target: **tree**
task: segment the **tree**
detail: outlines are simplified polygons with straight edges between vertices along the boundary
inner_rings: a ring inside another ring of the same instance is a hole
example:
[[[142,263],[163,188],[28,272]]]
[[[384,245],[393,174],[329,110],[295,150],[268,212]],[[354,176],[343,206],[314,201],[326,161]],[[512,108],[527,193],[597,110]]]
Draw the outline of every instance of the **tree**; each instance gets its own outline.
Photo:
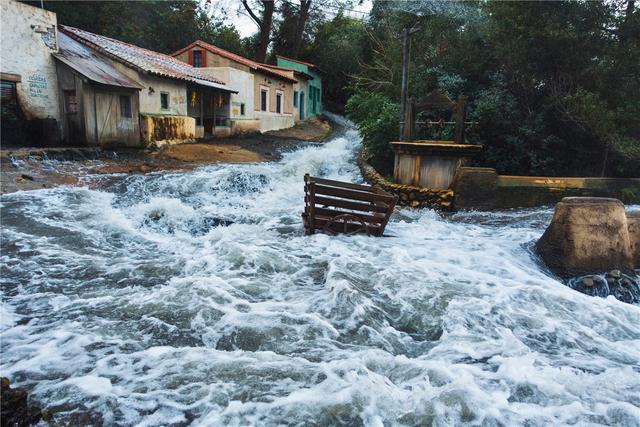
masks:
[[[44,1],[45,8],[58,14],[58,22],[131,43],[146,48],[165,53],[170,53],[198,39],[214,42],[223,40],[226,45],[238,50],[242,44],[239,34],[233,29],[222,24],[221,19],[210,19],[205,8],[195,1],[174,0],[165,1],[124,2],[118,1]]]
[[[271,29],[273,20],[274,6],[274,0],[261,0],[258,2],[261,6],[260,18],[254,10],[260,6],[253,5],[252,7],[247,0],[242,0],[242,5],[253,21],[255,22],[259,29],[259,43],[255,55],[255,59],[259,62],[265,62],[268,47],[271,40]]]

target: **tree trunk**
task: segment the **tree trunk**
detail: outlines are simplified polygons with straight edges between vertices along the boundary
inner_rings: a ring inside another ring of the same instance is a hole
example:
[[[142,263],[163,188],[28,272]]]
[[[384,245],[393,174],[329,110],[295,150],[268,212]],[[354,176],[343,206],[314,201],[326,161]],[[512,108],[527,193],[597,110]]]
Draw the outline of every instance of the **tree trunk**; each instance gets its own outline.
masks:
[[[247,0],[242,0],[242,4],[245,9],[253,21],[255,22],[259,29],[260,33],[260,39],[255,58],[258,62],[264,62],[266,58],[266,53],[270,42],[270,38],[274,8],[274,0],[261,0],[263,7],[261,19],[258,17],[249,5]]]
[[[268,47],[270,42],[270,38],[272,23],[274,8],[274,0],[262,0],[263,6],[262,23],[260,27],[260,42],[256,54],[256,61],[261,62],[265,62]]]
[[[297,58],[301,50],[304,33],[305,26],[309,16],[309,12],[312,0],[300,0],[300,11],[298,17],[294,43],[292,54],[294,58]]]
[[[625,15],[625,22],[628,22],[633,12],[635,4],[635,0],[628,0]]]

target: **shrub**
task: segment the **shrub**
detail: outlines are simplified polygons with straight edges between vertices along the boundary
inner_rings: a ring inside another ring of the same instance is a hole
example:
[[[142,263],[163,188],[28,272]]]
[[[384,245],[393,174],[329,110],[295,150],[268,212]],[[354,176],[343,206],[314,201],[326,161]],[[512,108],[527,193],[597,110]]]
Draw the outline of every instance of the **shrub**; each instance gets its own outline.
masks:
[[[399,125],[399,104],[381,94],[363,91],[359,91],[349,98],[345,108],[348,118],[356,124],[363,139],[366,159],[380,172],[384,175],[392,173],[394,154],[388,142],[398,139]]]

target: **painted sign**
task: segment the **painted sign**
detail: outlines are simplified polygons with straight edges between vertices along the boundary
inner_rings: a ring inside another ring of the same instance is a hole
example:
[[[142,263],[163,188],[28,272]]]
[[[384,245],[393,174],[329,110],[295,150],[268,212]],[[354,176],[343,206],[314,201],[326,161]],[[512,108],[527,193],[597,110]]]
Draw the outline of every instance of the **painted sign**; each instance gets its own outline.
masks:
[[[36,73],[32,73],[34,74],[29,75],[27,79],[29,94],[31,97],[48,99],[49,97],[47,91],[48,87],[48,83],[46,77]]]

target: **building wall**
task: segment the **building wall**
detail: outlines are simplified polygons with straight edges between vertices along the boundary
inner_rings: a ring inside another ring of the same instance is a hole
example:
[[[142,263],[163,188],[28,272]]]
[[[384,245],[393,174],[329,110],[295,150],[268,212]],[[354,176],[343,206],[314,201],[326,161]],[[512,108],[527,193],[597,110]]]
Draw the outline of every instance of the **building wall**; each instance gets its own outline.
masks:
[[[187,83],[183,81],[154,76],[134,70],[117,61],[107,58],[107,59],[116,69],[139,83],[144,87],[140,92],[139,96],[140,114],[149,114],[168,115],[187,116]],[[161,108],[160,96],[163,91],[169,94],[169,109],[165,110]]]
[[[314,77],[313,80],[309,80],[308,84],[309,88],[307,97],[308,101],[308,117],[313,117],[313,116],[321,114],[323,110],[322,101],[323,97],[322,92],[322,80],[321,76],[317,73],[313,71],[309,70],[308,73]],[[315,99],[315,110],[313,107]]]
[[[0,35],[0,72],[19,75],[21,81],[16,84],[17,98],[26,120],[48,119],[60,122],[60,109],[58,95],[58,86],[56,72],[56,65],[51,53],[57,52],[57,19],[54,13],[18,2],[14,0],[1,0],[0,5],[1,28]],[[58,132],[57,139],[61,129],[58,122],[57,126]]]
[[[248,66],[239,63],[231,60],[225,57],[219,55],[210,51],[206,51],[204,64],[205,68],[210,67],[229,67],[248,72],[250,70]],[[189,51],[199,50],[201,51],[204,50],[200,47],[196,46],[174,57],[184,62],[189,63]]]
[[[298,122],[307,118],[307,102],[306,98],[308,93],[308,87],[307,80],[298,77],[298,83],[294,84],[294,99],[297,91],[297,103],[294,105],[292,101],[293,109],[293,114],[295,122]],[[302,106],[304,115],[301,118],[300,111]],[[303,105],[301,106],[301,97],[305,98]]]
[[[305,118],[309,118],[322,113],[323,109],[322,104],[323,97],[322,92],[322,76],[318,73],[312,70],[310,70],[308,66],[297,62],[278,57],[277,60],[277,65],[283,67],[301,71],[310,75],[314,78],[308,81],[308,90],[306,91],[305,102]],[[314,112],[313,108],[314,98],[316,107]]]
[[[254,88],[254,75],[248,71],[244,71],[231,67],[222,67],[212,68],[202,68],[203,72],[224,82],[232,89],[238,91],[237,95],[232,93],[230,98],[231,106],[231,120],[235,119],[250,120],[254,118],[254,100],[252,96]],[[244,104],[244,116],[242,112],[241,104]]]
[[[261,107],[260,102],[260,93],[263,88],[268,90],[268,111],[272,113],[276,114],[276,96],[278,92],[283,94],[282,106],[283,104],[282,114],[292,114],[293,112],[292,102],[293,94],[293,83],[283,80],[271,77],[265,74],[258,72],[254,72],[254,107],[255,111],[260,111]]]

